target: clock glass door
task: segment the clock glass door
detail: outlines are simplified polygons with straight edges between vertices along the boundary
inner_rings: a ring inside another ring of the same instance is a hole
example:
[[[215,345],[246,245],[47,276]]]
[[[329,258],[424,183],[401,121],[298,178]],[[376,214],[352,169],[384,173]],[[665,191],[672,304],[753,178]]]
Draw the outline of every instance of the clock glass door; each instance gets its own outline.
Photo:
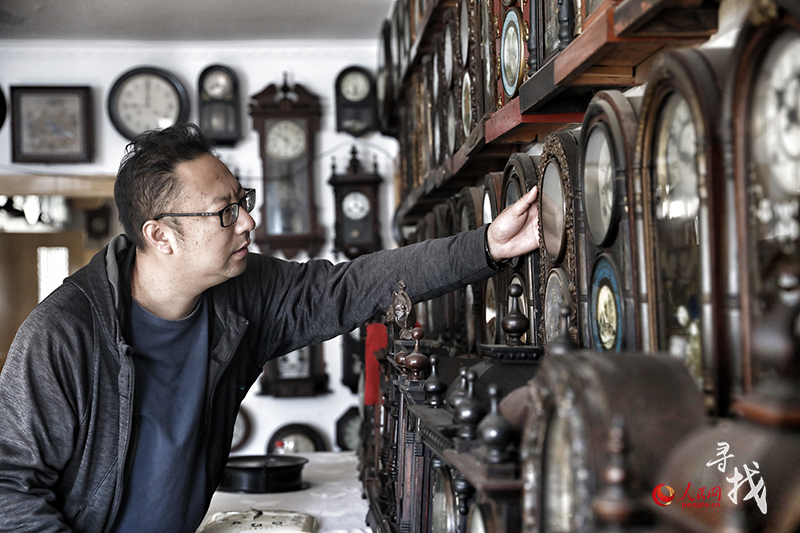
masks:
[[[265,158],[266,164],[265,186],[266,228],[268,234],[301,234],[310,232],[310,218],[306,174],[307,156],[306,120],[302,118],[290,119],[268,120],[266,126],[266,142],[265,150],[269,157]]]

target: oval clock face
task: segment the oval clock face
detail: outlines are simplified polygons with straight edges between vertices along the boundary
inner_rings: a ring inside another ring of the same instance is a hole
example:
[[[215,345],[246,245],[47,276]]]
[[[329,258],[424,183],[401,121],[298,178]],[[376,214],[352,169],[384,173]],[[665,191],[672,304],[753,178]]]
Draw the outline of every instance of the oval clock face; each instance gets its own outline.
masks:
[[[564,251],[566,238],[565,211],[565,196],[558,166],[552,159],[546,166],[542,178],[541,193],[541,222],[546,252],[556,261],[560,260]]]
[[[453,79],[454,60],[453,53],[453,38],[451,25],[447,25],[444,34],[444,51],[443,55],[444,77],[445,86],[450,87],[452,83]]]
[[[473,126],[472,102],[471,85],[471,79],[468,71],[464,73],[462,81],[462,88],[461,111],[462,125],[464,136],[468,138]]]
[[[655,156],[657,181],[656,200],[656,217],[660,219],[681,219],[692,218],[697,215],[700,203],[697,190],[699,177],[696,164],[697,144],[697,133],[688,101],[679,93],[673,92],[667,99],[660,117],[655,140],[656,152]]]
[[[452,489],[452,484],[450,476],[443,467],[436,470],[431,499],[431,533],[456,533],[456,511],[455,498]]]
[[[593,242],[601,246],[607,245],[615,201],[615,169],[609,137],[605,128],[600,125],[595,125],[590,132],[586,145],[584,155],[584,183],[583,192],[587,226]]]
[[[364,73],[356,70],[348,73],[343,77],[340,83],[340,89],[343,96],[350,102],[359,102],[365,99],[369,93],[370,87],[370,81]]]
[[[565,271],[560,268],[555,268],[549,273],[546,285],[543,307],[546,340],[550,341],[558,335],[560,328],[560,311],[562,307],[572,307],[569,291],[569,281]]]
[[[524,55],[522,43],[522,34],[519,14],[517,8],[512,8],[506,14],[501,37],[501,73],[504,89],[508,97],[515,97],[520,82],[522,70],[522,63]]]
[[[462,64],[465,68],[469,62],[469,35],[470,31],[469,24],[469,11],[468,0],[462,0],[460,8],[459,30],[460,38],[460,49]]]
[[[591,298],[591,305],[590,309],[592,333],[595,347],[603,351],[619,351],[621,347],[622,333],[622,308],[619,283],[616,269],[611,258],[602,255],[597,262],[592,275]]]

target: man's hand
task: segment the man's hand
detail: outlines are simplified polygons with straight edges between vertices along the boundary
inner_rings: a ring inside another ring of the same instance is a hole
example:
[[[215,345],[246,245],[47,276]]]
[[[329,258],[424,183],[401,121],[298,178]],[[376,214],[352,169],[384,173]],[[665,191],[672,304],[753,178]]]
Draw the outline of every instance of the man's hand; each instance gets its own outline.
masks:
[[[513,204],[504,209],[494,220],[489,227],[487,237],[491,257],[498,261],[515,257],[531,252],[539,247],[539,213],[536,201],[538,194],[538,186],[534,188]]]

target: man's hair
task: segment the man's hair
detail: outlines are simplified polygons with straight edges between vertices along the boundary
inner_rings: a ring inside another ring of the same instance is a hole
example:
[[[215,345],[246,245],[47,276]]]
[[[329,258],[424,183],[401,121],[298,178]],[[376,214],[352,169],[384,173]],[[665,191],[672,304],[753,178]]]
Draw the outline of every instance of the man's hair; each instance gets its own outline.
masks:
[[[119,219],[127,235],[139,250],[145,250],[145,243],[142,231],[144,223],[164,212],[168,212],[181,191],[181,183],[175,171],[176,166],[184,162],[192,161],[205,154],[213,154],[213,146],[209,138],[195,124],[180,124],[160,130],[150,130],[139,135],[128,144],[117,174],[114,190],[115,201],[118,209]],[[168,222],[180,235],[180,229],[176,221],[170,220]]]

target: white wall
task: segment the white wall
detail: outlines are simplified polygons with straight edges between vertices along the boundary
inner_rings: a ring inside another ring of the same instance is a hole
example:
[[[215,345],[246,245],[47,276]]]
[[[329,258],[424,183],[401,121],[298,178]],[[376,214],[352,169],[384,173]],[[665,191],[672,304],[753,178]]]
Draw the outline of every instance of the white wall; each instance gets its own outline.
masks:
[[[331,156],[335,156],[338,170],[346,168],[352,143],[358,144],[362,163],[372,165],[373,158],[377,159],[379,171],[385,180],[382,190],[382,226],[384,247],[395,247],[389,227],[394,205],[392,181],[397,142],[375,133],[357,140],[348,135],[335,133],[334,82],[337,74],[345,67],[356,64],[374,71],[377,59],[377,32],[375,40],[326,41],[165,42],[0,40],[0,85],[8,101],[11,85],[90,85],[93,89],[96,136],[95,161],[91,164],[53,165],[11,164],[10,112],[0,132],[0,196],[2,192],[2,174],[40,173],[65,174],[115,174],[127,142],[113,127],[106,112],[107,93],[117,77],[130,68],[146,65],[158,66],[176,74],[188,89],[192,105],[190,121],[197,120],[197,77],[208,64],[222,63],[234,69],[239,77],[243,105],[242,118],[244,137],[234,148],[219,148],[221,159],[241,178],[243,185],[260,189],[261,165],[258,149],[258,138],[247,110],[248,98],[272,83],[281,84],[284,71],[288,72],[290,83],[300,83],[321,97],[323,108],[321,130],[317,140],[318,152],[325,155],[316,161],[318,221],[326,228],[327,241],[320,256],[334,261],[331,251],[334,217],[333,194],[327,182],[330,176]],[[357,397],[341,385],[340,338],[325,342],[324,350],[332,393],[312,399],[282,400],[256,395],[251,391],[244,403],[251,413],[260,413],[250,444],[242,453],[264,453],[267,440],[273,430],[286,423],[307,422],[323,431],[333,444],[336,418],[357,401]]]

